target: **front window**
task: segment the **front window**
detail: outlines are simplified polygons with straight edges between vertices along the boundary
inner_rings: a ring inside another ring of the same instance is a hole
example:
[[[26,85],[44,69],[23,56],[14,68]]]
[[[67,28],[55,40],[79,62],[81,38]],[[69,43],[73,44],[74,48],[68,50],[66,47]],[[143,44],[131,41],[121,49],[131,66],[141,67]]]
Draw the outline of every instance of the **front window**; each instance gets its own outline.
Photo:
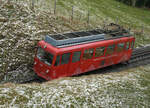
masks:
[[[51,53],[44,51],[44,49],[43,49],[40,47],[39,46],[37,53],[37,57],[43,62],[48,65],[51,65],[53,60],[53,56],[54,57]]]

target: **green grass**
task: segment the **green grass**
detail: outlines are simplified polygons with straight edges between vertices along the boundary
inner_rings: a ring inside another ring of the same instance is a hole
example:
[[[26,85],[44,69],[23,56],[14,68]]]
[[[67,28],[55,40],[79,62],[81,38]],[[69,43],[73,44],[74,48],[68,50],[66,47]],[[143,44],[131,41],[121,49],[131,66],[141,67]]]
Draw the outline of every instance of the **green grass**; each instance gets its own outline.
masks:
[[[143,23],[144,25],[149,27],[150,25],[150,14],[149,10],[136,8],[128,6],[124,4],[118,2],[114,0],[91,0],[81,0],[83,1],[78,0],[74,1],[75,0],[58,0],[57,4],[58,6],[58,13],[60,12],[59,7],[65,8],[61,11],[66,10],[71,12],[71,7],[74,6],[76,11],[76,9],[80,9],[80,11],[84,11],[85,13],[90,10],[91,16],[96,16],[100,19],[98,21],[102,20],[106,18],[110,19],[114,21],[115,21],[117,16],[119,17],[119,21],[124,24],[131,24],[136,27],[141,26],[142,26]]]
[[[72,6],[74,6],[74,21],[78,21],[82,23],[86,23],[87,21],[87,15],[89,10],[90,16],[90,20],[91,28],[102,27],[104,24],[105,21],[108,25],[111,22],[116,22],[117,18],[118,18],[118,22],[121,26],[122,25],[128,29],[130,27],[133,34],[136,38],[137,40],[135,45],[137,46],[145,44],[148,44],[150,41],[150,30],[149,32],[150,26],[150,11],[147,9],[138,8],[132,7],[116,1],[116,0],[72,0],[57,0],[57,4],[56,9],[57,15],[65,17],[69,19],[71,18],[72,10]],[[45,0],[45,2],[41,3],[41,0],[38,0],[38,3],[35,3],[37,7],[36,9],[41,9],[43,12],[43,10],[50,11],[53,13],[54,7],[54,0]],[[144,28],[144,34],[141,33],[142,29],[143,26]]]
[[[143,25],[147,28],[149,28],[150,26],[150,11],[147,9],[136,8],[134,7],[128,6],[115,0],[91,0],[93,1],[89,0],[57,0],[57,4],[56,9],[57,13],[62,15],[65,16],[71,15],[72,10],[72,6],[74,6],[74,13],[79,12],[85,17],[87,16],[85,16],[89,10],[90,14],[90,15],[93,19],[90,20],[93,22],[95,22],[95,21],[94,18],[97,17],[97,21],[96,22],[100,22],[105,19],[107,18],[111,21],[116,21],[116,18],[119,17],[119,20],[121,24],[125,24],[130,25],[134,27],[140,27]],[[51,10],[51,12],[54,8],[54,0],[45,0],[43,3],[43,0],[37,0],[39,1],[34,3],[37,7],[38,8],[48,10],[46,11]],[[26,1],[30,1],[28,0],[23,0]]]

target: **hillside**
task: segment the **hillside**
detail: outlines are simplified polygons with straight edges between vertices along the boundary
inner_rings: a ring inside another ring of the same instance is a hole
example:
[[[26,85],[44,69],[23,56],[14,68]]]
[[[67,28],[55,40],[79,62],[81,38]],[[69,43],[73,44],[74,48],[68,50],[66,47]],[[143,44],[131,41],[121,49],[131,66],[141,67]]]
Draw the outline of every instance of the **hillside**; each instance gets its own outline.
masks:
[[[65,107],[74,108],[82,108],[86,107],[89,108],[101,108],[99,107],[106,108],[110,108],[108,107],[114,108],[119,107],[124,108],[131,107],[142,108],[140,107],[149,108],[150,106],[150,93],[149,95],[150,89],[150,74],[149,69],[150,71],[150,65],[144,67],[140,67],[136,69],[132,69],[124,71],[117,73],[112,73],[92,75],[92,74],[87,76],[64,78],[40,84],[36,83],[30,84],[14,84],[8,83],[0,86],[0,103],[1,107],[16,107],[20,108],[25,107],[36,107],[36,108],[40,107],[47,108],[58,108],[62,107],[67,108]]]
[[[10,107],[9,105],[20,104],[30,106],[37,105],[43,103],[43,107],[51,103],[55,105],[68,104],[73,106],[77,105],[85,107],[89,102],[89,107],[96,107],[100,106],[104,107],[111,106],[120,106],[120,107],[125,105],[130,106],[150,106],[148,102],[150,101],[149,90],[150,90],[149,79],[149,65],[147,66],[129,70],[119,73],[114,73],[93,75],[89,75],[81,77],[77,77],[65,78],[52,81],[41,84],[12,84],[7,82],[15,82],[29,78],[33,76],[34,72],[32,71],[33,59],[35,54],[37,42],[45,37],[46,34],[53,34],[58,33],[75,31],[84,30],[96,28],[101,28],[105,25],[111,22],[116,22],[116,18],[118,18],[118,23],[128,29],[130,26],[131,32],[136,38],[136,46],[141,46],[141,45],[150,43],[150,11],[146,9],[134,8],[121,3],[114,0],[57,0],[56,11],[56,15],[53,14],[54,8],[54,0],[35,0],[33,9],[32,5],[31,0],[10,0],[1,0],[0,3],[0,78],[3,83],[5,82],[7,84],[1,84],[0,89],[0,104],[5,106]],[[72,6],[74,6],[74,13],[73,22],[71,19],[72,10]],[[89,10],[89,25],[87,22],[88,18],[87,16]],[[143,32],[141,32],[143,28]]]
[[[30,0],[16,1],[14,0],[9,2],[4,0],[2,0],[0,6],[1,10],[0,11],[0,27],[1,25],[0,34],[0,47],[1,45],[0,54],[0,68],[1,68],[0,72],[3,73],[16,69],[19,65],[27,65],[31,68],[31,64],[33,63],[33,59],[35,52],[35,47],[38,41],[44,38],[45,34],[50,34],[66,32],[71,31],[76,31],[95,28],[98,27],[102,27],[107,24],[111,22],[115,22],[118,16],[118,23],[122,25],[127,29],[131,26],[131,32],[136,38],[136,46],[146,44],[150,42],[150,35],[149,37],[150,31],[149,32],[150,24],[150,15],[148,10],[133,8],[118,2],[114,0],[95,0],[92,2],[89,0],[81,0],[83,1],[75,0],[77,1],[64,0],[62,1],[58,0],[56,4],[56,15],[53,14],[54,6],[54,0],[47,0],[44,2],[40,0],[34,2],[34,9],[32,9],[32,4]],[[74,17],[73,21],[70,20],[71,10],[72,6],[74,6]],[[87,11],[89,11],[89,15],[90,17],[89,24],[87,24]],[[144,33],[140,33],[142,24],[144,27]],[[4,76],[2,73],[0,76]]]

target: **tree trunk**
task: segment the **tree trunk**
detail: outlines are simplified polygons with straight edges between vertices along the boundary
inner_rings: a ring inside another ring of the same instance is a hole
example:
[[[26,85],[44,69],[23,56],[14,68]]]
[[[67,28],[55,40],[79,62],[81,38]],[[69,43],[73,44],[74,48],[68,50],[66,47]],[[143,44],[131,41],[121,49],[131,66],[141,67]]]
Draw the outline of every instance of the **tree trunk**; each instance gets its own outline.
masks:
[[[135,7],[136,5],[137,0],[131,0],[132,6]]]

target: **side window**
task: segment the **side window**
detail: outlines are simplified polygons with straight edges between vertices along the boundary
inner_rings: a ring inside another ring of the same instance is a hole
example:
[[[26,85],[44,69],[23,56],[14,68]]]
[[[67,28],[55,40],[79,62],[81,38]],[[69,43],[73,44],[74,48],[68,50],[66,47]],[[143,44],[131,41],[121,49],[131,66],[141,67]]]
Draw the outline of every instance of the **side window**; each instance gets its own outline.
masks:
[[[61,64],[68,64],[70,59],[70,53],[66,53],[62,55]]]
[[[74,52],[72,57],[72,61],[73,63],[76,62],[80,61],[81,52],[79,50],[78,52]]]
[[[131,44],[131,48],[134,49],[134,41],[132,41]]]
[[[84,60],[89,59],[91,59],[93,55],[93,51],[94,53],[93,48],[89,49],[88,49],[84,51],[83,58]]]
[[[60,56],[58,55],[55,62],[55,66],[58,66],[60,63]]]
[[[96,47],[95,53],[95,57],[103,56],[104,54],[105,47],[98,47],[97,49]]]
[[[126,50],[130,49],[129,48],[130,43],[128,41],[126,44]]]
[[[122,52],[124,49],[124,45],[126,44],[122,43],[119,43],[117,46],[117,50],[116,51],[118,52]]]
[[[111,45],[107,47],[106,55],[110,55],[114,53],[115,47],[115,45]]]

